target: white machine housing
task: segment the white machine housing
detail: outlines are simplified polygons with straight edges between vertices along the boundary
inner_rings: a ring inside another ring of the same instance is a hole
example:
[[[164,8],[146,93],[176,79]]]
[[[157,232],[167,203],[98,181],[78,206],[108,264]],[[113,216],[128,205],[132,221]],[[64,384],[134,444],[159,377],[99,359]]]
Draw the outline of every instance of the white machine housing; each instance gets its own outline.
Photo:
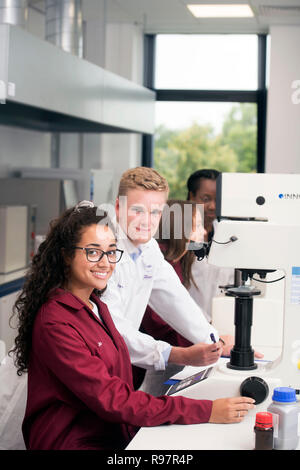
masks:
[[[211,370],[206,379],[175,393],[193,398],[218,398],[238,395],[241,383],[248,377],[258,377],[264,380],[270,389],[268,399],[260,405],[264,410],[271,399],[273,387],[288,386],[300,389],[300,209],[300,175],[278,174],[254,174],[222,173],[217,182],[217,213],[219,221],[210,250],[208,262],[217,266],[241,269],[277,270],[279,279],[284,274],[284,288],[282,346],[277,359],[269,362],[259,362],[257,370],[241,371],[226,368],[226,360],[223,360]],[[270,322],[269,329],[274,325]],[[231,237],[237,240],[231,242]],[[275,272],[272,279],[276,279]]]
[[[298,365],[300,358],[300,251],[299,247],[300,233],[300,175],[278,174],[250,174],[226,173],[221,175],[218,185],[218,206],[220,221],[214,237],[209,256],[209,263],[220,266],[233,267],[240,269],[271,269],[283,271],[285,275],[284,304],[284,318],[282,348],[281,356],[266,369],[265,374],[279,377],[285,386],[300,387],[300,372]],[[226,244],[215,243],[228,241],[232,236],[238,237],[235,242]]]
[[[300,207],[300,175],[294,174],[271,174],[227,173],[223,173],[218,177],[217,184],[217,218],[229,218],[242,219],[253,218],[257,220],[264,220],[270,223],[277,223],[281,225],[300,225],[300,213],[298,210]],[[263,197],[265,201],[262,205],[257,202],[257,197]]]

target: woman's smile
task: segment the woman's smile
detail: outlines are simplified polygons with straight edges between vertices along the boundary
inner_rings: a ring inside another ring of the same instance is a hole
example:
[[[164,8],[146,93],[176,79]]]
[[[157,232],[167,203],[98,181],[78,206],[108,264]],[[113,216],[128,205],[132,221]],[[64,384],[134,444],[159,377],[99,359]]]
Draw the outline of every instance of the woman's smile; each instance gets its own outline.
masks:
[[[99,271],[91,271],[92,275],[97,278],[102,279],[107,279],[109,275],[109,271],[101,271],[97,270]]]

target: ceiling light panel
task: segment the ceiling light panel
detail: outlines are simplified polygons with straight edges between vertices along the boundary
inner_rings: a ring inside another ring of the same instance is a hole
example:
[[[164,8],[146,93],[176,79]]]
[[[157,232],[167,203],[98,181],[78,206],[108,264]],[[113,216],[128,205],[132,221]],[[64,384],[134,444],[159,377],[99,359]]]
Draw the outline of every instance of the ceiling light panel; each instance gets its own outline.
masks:
[[[245,4],[188,4],[187,7],[196,18],[249,18],[254,16],[253,12],[249,5]]]

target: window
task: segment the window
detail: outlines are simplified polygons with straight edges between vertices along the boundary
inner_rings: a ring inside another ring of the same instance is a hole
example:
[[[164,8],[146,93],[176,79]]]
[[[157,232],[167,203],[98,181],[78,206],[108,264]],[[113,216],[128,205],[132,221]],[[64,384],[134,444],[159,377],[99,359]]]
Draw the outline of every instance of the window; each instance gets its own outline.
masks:
[[[146,84],[157,92],[156,113],[156,131],[154,137],[144,139],[144,164],[155,168],[168,179],[170,187],[170,197],[186,198],[185,184],[189,174],[201,168],[215,168],[221,171],[247,172],[264,171],[264,156],[266,97],[265,79],[266,45],[266,36],[248,35],[159,35],[147,37],[149,54],[145,57],[150,63]]]
[[[155,89],[191,89],[214,90],[257,90],[257,62],[258,40],[257,35],[158,35],[156,39],[155,70]]]

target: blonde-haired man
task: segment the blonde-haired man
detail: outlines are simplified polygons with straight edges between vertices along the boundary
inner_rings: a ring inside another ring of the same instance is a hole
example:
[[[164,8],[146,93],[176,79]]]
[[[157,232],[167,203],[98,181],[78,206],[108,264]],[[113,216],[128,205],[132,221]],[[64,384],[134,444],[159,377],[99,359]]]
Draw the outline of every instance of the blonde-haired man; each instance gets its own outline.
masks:
[[[169,190],[167,181],[152,168],[138,167],[125,172],[121,179],[115,207],[117,220],[119,227],[118,246],[125,251],[108,284],[108,288],[102,298],[107,304],[116,325],[123,336],[128,347],[132,363],[137,366],[147,369],[164,370],[168,363],[199,366],[211,364],[217,361],[223,350],[217,331],[208,323],[200,309],[183,286],[173,268],[164,258],[156,241],[153,237],[157,230],[163,208],[167,199]],[[172,347],[163,341],[159,341],[139,331],[145,310],[148,304],[173,328],[194,344],[189,347]],[[213,344],[210,336],[213,332],[217,343]]]

